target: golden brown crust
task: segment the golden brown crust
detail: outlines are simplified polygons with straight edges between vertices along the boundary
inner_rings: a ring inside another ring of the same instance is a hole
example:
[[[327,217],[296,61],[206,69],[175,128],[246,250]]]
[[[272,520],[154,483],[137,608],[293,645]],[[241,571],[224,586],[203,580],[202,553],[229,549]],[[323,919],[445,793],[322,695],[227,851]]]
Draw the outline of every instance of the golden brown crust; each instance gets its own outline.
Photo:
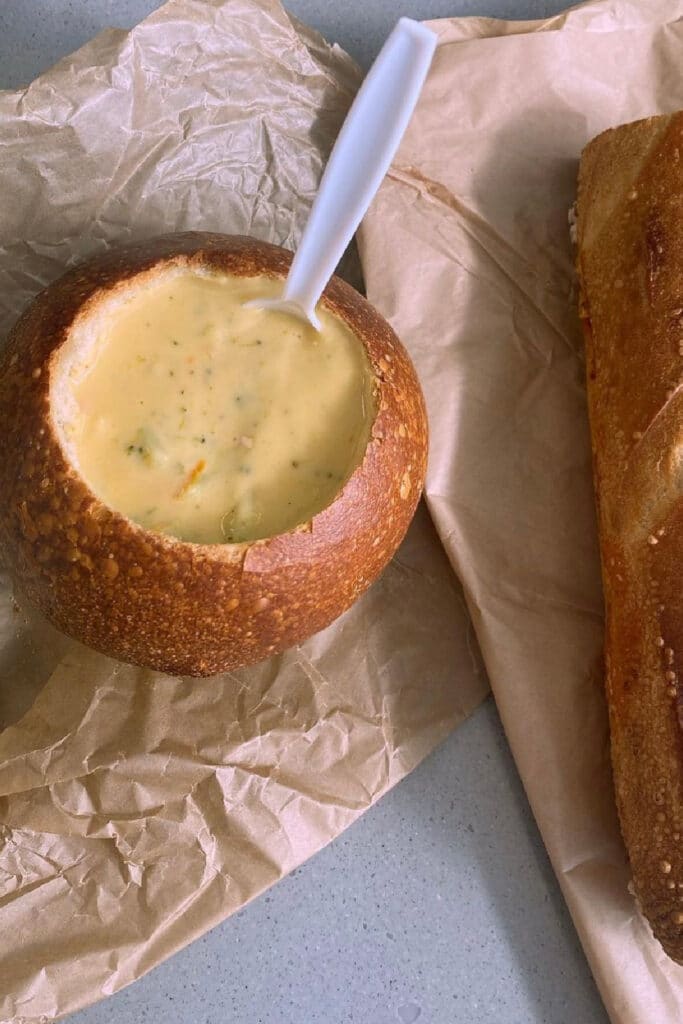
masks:
[[[588,374],[588,391],[606,609],[606,679],[617,804],[640,903],[665,951],[674,959],[683,963],[683,423],[683,113],[649,119],[610,130],[591,142],[582,155],[579,179],[578,220],[578,261]]]
[[[330,623],[364,591],[386,565],[405,534],[421,493],[426,465],[427,431],[423,398],[412,364],[391,328],[357,292],[335,277],[329,284],[322,301],[362,339],[378,382],[378,411],[364,460],[332,505],[314,517],[310,525],[272,539],[239,545],[199,546],[149,532],[107,508],[94,497],[66,460],[50,421],[50,365],[78,313],[121,282],[170,262],[206,266],[234,275],[286,276],[292,257],[286,250],[244,237],[185,232],[114,251],[79,266],[42,292],[16,325],[0,358],[0,550],[31,600],[63,631],[110,656],[175,674],[209,675],[259,660],[294,644]]]

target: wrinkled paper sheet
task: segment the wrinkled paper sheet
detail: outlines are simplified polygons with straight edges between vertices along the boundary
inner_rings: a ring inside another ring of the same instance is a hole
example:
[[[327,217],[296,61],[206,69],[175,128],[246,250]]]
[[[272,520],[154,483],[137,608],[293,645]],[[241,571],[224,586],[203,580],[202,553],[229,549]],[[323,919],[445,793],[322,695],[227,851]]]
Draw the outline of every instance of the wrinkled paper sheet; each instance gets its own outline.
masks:
[[[532,807],[609,1013],[618,1024],[680,1024],[683,1014],[683,970],[666,958],[628,891],[630,874],[617,823],[609,761],[608,731],[601,676],[602,606],[582,353],[567,213],[575,197],[579,153],[588,140],[609,126],[683,107],[683,2],[679,0],[611,0],[587,4],[544,23],[507,23],[478,19],[434,21],[440,39],[435,61],[407,136],[361,231],[360,250],[369,296],[408,344],[424,384],[433,432],[426,493],[433,520],[463,586],[496,700]]]
[[[459,586],[423,506],[396,558],[375,586],[343,618],[299,648],[254,668],[208,680],[176,679],[116,663],[63,637],[13,600],[10,583],[0,569],[0,732],[0,1021],[29,1024],[75,1010],[132,981],[253,898],[331,840],[421,760],[484,697],[488,688]],[[79,259],[115,244],[181,228],[241,232],[295,247],[324,163],[361,76],[346,54],[290,19],[275,0],[173,0],[131,32],[108,31],[21,91],[0,93],[0,337],[38,290]]]

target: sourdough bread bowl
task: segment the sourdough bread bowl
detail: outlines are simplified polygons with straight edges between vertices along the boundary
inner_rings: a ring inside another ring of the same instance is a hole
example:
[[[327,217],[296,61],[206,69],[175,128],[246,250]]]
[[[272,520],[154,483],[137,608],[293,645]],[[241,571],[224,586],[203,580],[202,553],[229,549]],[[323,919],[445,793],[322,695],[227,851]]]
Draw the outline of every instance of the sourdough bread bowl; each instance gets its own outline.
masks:
[[[387,564],[404,536],[420,497],[426,467],[427,429],[424,401],[413,366],[391,327],[355,290],[333,277],[321,301],[321,309],[343,323],[362,344],[371,376],[374,406],[367,439],[358,462],[327,505],[305,521],[275,535],[237,542],[197,543],[146,527],[100,498],[84,476],[63,432],[64,406],[70,401],[64,356],[84,323],[96,322],[118,294],[132,295],[169,273],[197,273],[208,277],[285,279],[292,257],[286,250],[248,238],[205,233],[174,234],[108,253],[72,269],[40,294],[14,327],[0,358],[0,553],[25,595],[64,633],[117,659],[173,674],[205,676],[263,660],[327,626],[361,595]]]

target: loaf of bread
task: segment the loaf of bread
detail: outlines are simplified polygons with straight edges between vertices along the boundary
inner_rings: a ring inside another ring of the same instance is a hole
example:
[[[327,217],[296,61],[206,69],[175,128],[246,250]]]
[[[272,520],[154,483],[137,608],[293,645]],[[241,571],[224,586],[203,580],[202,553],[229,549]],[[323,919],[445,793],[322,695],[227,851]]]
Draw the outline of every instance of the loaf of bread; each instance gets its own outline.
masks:
[[[580,163],[577,221],[578,265],[587,360],[588,392],[606,612],[606,685],[610,719],[612,757],[619,814],[640,905],[667,954],[683,964],[683,113],[647,119],[609,130],[589,143]]]

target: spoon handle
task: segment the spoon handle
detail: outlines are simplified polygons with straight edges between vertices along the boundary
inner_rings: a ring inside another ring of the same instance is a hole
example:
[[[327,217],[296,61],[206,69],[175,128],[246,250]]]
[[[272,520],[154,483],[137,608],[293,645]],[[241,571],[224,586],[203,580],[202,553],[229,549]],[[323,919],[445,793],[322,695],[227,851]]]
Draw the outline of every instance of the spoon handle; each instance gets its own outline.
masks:
[[[413,19],[401,18],[388,38],[365,79],[350,109],[328,161],[319,189],[287,279],[283,299],[298,304],[315,323],[315,307],[327,283],[359,224],[389,167],[410,119],[429,68],[437,42],[436,34]]]

